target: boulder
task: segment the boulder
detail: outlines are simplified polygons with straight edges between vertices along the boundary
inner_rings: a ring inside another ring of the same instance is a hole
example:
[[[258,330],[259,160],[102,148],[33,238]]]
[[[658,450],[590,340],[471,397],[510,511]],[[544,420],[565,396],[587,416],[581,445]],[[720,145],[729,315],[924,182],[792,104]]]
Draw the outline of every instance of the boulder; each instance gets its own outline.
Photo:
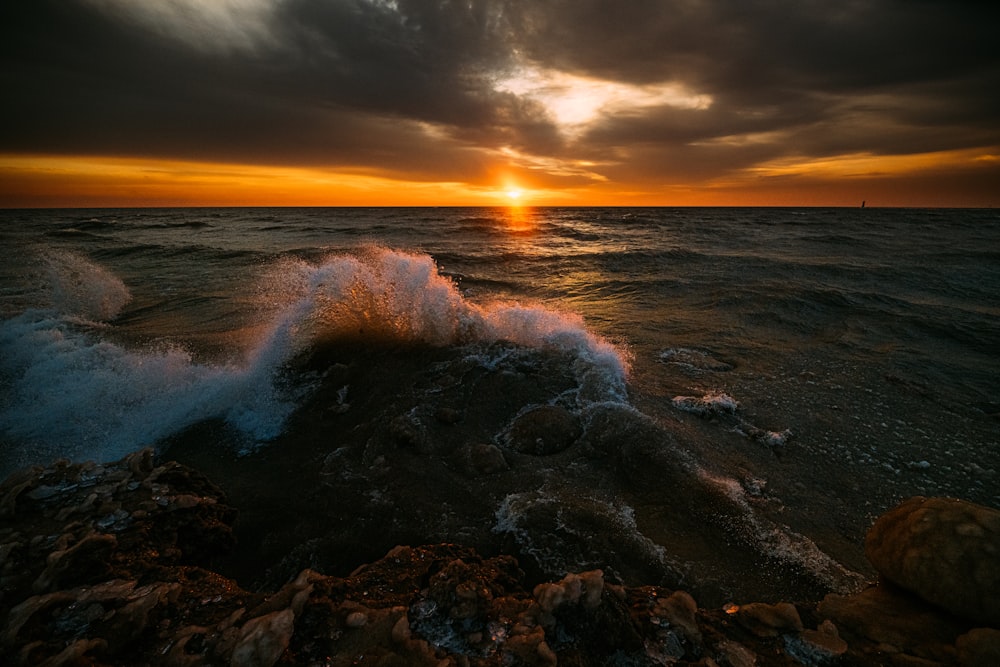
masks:
[[[959,662],[962,667],[974,667],[982,665],[1000,665],[1000,630],[988,628],[976,628],[958,638],[956,644],[958,652]]]
[[[957,499],[913,497],[881,516],[868,532],[865,542],[865,552],[870,562],[884,578],[937,606],[984,625],[1000,626],[1000,511]]]

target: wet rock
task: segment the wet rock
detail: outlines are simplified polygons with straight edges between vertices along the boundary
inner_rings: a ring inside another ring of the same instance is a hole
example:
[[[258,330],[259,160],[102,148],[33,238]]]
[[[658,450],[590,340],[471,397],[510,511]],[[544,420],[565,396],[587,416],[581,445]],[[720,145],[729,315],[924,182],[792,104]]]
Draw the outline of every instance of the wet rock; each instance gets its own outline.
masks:
[[[234,580],[209,568],[232,547],[231,527],[236,514],[217,487],[197,471],[141,453],[107,465],[61,463],[17,475],[0,484],[0,498],[11,499],[0,532],[0,664],[71,665],[81,664],[240,665],[318,664],[342,667],[354,664],[489,667],[516,665],[731,667],[809,665],[971,666],[996,664],[1000,630],[975,627],[908,593],[883,585],[852,596],[829,596],[820,604],[747,604],[738,609],[699,609],[689,593],[658,586],[626,587],[614,581],[618,570],[641,577],[643,567],[623,560],[589,571],[525,574],[512,555],[483,557],[473,549],[452,544],[397,547],[344,577],[307,569],[279,579],[272,594],[244,590]],[[574,539],[579,524],[598,525],[616,549],[634,554],[648,548],[632,525],[630,512],[593,494],[580,514],[569,513],[551,494],[540,492],[511,496],[506,526],[516,536],[523,521],[541,522],[556,540],[522,545],[527,555],[534,548],[590,553]],[[803,630],[802,620],[818,626]]]
[[[786,653],[804,665],[821,665],[826,664],[838,658],[846,653],[849,645],[841,638],[835,625],[827,619],[821,623],[816,630],[805,630],[796,635],[791,634],[785,635],[784,647]]]
[[[1000,511],[955,499],[914,497],[881,516],[868,532],[865,542],[866,555],[879,573],[888,580],[951,612],[988,625],[1000,625]]]
[[[50,552],[46,559],[46,568],[35,581],[32,587],[37,593],[55,589],[59,584],[71,586],[75,584],[95,580],[110,571],[106,560],[117,545],[117,539],[113,535],[90,533],[70,547]]]
[[[893,590],[886,586],[876,586],[850,596],[830,594],[817,606],[818,616],[833,622],[849,645],[864,643],[895,653],[904,652],[918,657],[946,662],[954,660],[954,642],[967,628],[957,619],[907,593]]]
[[[697,616],[698,609],[695,601],[686,591],[676,591],[668,597],[658,599],[652,614],[652,618],[660,618],[664,620],[672,627],[680,630],[682,636],[692,645],[699,646],[702,641],[702,634],[698,627]]]
[[[956,644],[959,662],[962,667],[972,667],[992,665],[1000,665],[1000,629],[986,628],[976,628],[958,638]]]
[[[755,667],[757,664],[757,655],[751,650],[742,644],[738,642],[730,640],[724,640],[716,646],[717,655],[716,660],[717,664],[721,667]]]
[[[288,646],[294,627],[294,613],[290,608],[252,619],[241,628],[238,642],[232,652],[231,663],[232,667],[271,667],[277,662]]]
[[[510,447],[521,453],[541,456],[555,454],[568,448],[578,440],[582,433],[582,428],[577,417],[564,408],[549,405],[533,408],[518,416],[512,424],[507,435],[507,441]]]
[[[454,455],[459,468],[465,472],[468,476],[475,477],[494,474],[507,470],[509,466],[501,449],[491,444],[480,443],[461,448]]]
[[[443,406],[436,409],[434,415],[436,420],[444,424],[456,424],[462,420],[462,414],[460,410],[445,406]]]

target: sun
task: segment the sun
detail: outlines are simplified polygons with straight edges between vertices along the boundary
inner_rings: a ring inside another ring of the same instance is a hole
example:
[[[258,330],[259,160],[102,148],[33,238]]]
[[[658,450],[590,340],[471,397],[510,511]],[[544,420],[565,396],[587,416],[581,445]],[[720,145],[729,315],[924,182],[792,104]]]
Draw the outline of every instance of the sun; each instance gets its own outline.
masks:
[[[516,188],[511,188],[506,191],[506,195],[508,199],[515,202],[519,200],[523,194],[521,190]]]

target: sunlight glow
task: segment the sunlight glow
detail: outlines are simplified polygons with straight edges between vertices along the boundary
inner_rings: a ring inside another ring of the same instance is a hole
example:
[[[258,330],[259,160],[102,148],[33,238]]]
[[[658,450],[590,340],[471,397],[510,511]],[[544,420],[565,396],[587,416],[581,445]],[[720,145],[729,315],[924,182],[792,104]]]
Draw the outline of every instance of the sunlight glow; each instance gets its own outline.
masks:
[[[522,192],[518,189],[511,189],[506,192],[508,198],[512,200],[518,200],[522,196]]]
[[[496,90],[531,99],[543,105],[555,121],[567,131],[576,131],[604,115],[663,106],[685,109],[708,109],[714,101],[710,95],[698,94],[677,83],[667,83],[643,86],[579,76],[555,70],[546,70],[530,67],[521,67],[510,76],[497,82]]]

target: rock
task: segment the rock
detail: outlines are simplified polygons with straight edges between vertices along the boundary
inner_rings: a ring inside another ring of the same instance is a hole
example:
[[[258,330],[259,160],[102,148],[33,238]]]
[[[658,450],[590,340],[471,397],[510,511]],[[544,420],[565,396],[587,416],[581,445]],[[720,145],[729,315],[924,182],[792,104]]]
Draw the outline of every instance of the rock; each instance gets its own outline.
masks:
[[[827,620],[822,622],[816,630],[804,630],[796,635],[792,634],[785,635],[784,642],[785,652],[804,665],[814,665],[825,664],[846,653],[849,645],[841,638],[835,625],[831,621]]]
[[[541,406],[529,410],[518,416],[512,424],[508,433],[508,443],[510,447],[521,453],[543,456],[558,453],[570,447],[582,435],[582,428],[577,417],[565,409],[557,406]]]
[[[115,535],[90,533],[70,547],[65,549],[51,552],[46,559],[47,566],[34,582],[33,588],[37,593],[52,590],[59,584],[70,585],[94,580],[107,573],[109,569],[107,563],[108,557],[118,544]]]
[[[965,629],[963,625],[944,612],[907,593],[892,590],[885,586],[876,586],[850,596],[828,594],[817,608],[818,616],[834,623],[850,645],[865,643],[893,648],[897,652],[906,652],[924,658],[940,661],[950,660],[953,652],[952,647],[956,639]]]
[[[350,628],[360,628],[367,624],[368,618],[364,612],[358,611],[349,613],[345,620],[345,625]]]
[[[436,409],[434,415],[437,420],[438,421],[444,424],[455,424],[461,421],[463,417],[461,411],[451,407],[443,406]]]
[[[292,635],[294,623],[294,614],[291,608],[252,619],[241,628],[238,642],[233,651],[230,664],[234,667],[272,667],[278,660],[287,648]]]
[[[879,574],[901,587],[940,607],[985,625],[1000,625],[1000,511],[955,499],[913,497],[880,517],[868,532],[865,542],[866,555]]]
[[[460,448],[455,455],[456,464],[470,477],[476,477],[498,473],[508,469],[508,465],[501,449],[491,444],[480,443]]]
[[[1000,629],[986,628],[976,628],[958,638],[956,645],[959,662],[962,667],[983,667],[1000,665]]]
[[[731,640],[725,640],[716,645],[716,659],[720,667],[755,667],[757,664],[757,656],[754,652],[738,642]]]
[[[351,664],[486,667],[510,664],[589,667],[608,665],[733,667],[842,664],[869,667],[979,666],[996,664],[1000,630],[980,628],[887,583],[853,596],[828,596],[819,606],[806,602],[700,609],[688,593],[657,586],[628,587],[615,581],[623,570],[642,575],[644,568],[614,561],[603,570],[526,574],[510,554],[484,558],[471,548],[452,544],[398,547],[342,577],[302,568],[292,580],[285,573],[268,592],[251,592],[209,567],[232,548],[235,513],[217,487],[194,469],[157,461],[149,450],[106,465],[61,463],[20,473],[0,485],[0,497],[8,501],[0,531],[0,665],[138,664],[271,666],[278,664],[318,664],[347,667]],[[512,498],[512,517],[539,523],[565,535],[560,540],[536,545],[560,553],[584,548],[571,539],[578,524],[603,526],[598,533],[622,552],[642,551],[627,513],[597,497],[576,515],[541,492]],[[531,461],[508,451],[502,453],[521,466]],[[814,631],[802,628],[802,619],[820,623]],[[968,526],[958,531],[965,536],[978,532]],[[648,571],[663,576],[662,565]]]
[[[83,660],[88,653],[95,652],[101,652],[107,648],[105,640],[99,639],[80,639],[73,642],[61,652],[42,663],[42,667],[60,667],[64,665],[73,666],[83,664],[91,664],[91,660]]]
[[[668,597],[658,599],[653,611],[653,616],[666,620],[670,626],[680,630],[682,635],[694,645],[700,645],[702,638],[697,622],[697,605],[694,599],[687,593],[683,591],[676,591]]]
[[[737,620],[746,628],[759,637],[775,637],[781,634],[792,632],[801,632],[804,628],[798,612],[794,605],[785,602],[775,604],[753,603],[740,606],[736,614]]]

